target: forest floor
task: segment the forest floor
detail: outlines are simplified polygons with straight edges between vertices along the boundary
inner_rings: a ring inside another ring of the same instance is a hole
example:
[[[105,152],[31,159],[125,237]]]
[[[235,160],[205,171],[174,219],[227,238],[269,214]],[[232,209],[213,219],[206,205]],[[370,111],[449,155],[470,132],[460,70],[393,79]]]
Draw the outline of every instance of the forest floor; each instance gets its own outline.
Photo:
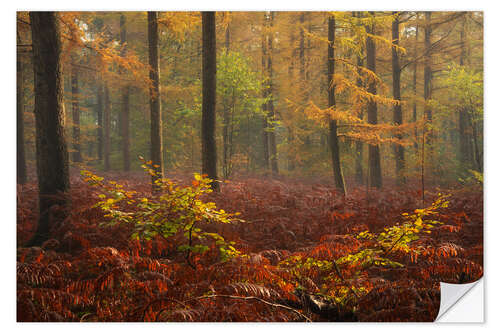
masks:
[[[100,200],[99,191],[79,178],[73,178],[71,193],[72,209],[68,219],[52,228],[52,238],[40,247],[23,248],[35,230],[37,218],[37,188],[34,182],[18,187],[17,226],[17,321],[334,321],[433,321],[438,313],[440,301],[439,282],[460,283],[472,282],[483,275],[483,195],[481,186],[427,190],[424,207],[421,192],[416,187],[408,186],[404,188],[388,187],[381,190],[352,189],[344,199],[328,183],[256,178],[245,178],[222,183],[220,193],[212,193],[205,197],[227,212],[240,212],[245,223],[205,225],[206,230],[220,234],[228,241],[233,241],[242,255],[222,262],[216,244],[209,244],[209,251],[191,256],[191,262],[187,262],[186,255],[178,250],[182,237],[175,235],[167,239],[158,236],[148,242],[130,239],[132,231],[130,224],[101,228],[100,223],[107,219],[102,211],[94,205]],[[405,221],[405,215],[432,204],[440,193],[449,194],[447,207],[440,208],[431,218],[442,223],[408,242],[408,248],[391,246],[383,252],[384,256],[368,263],[362,257],[375,250],[374,240],[359,235],[366,230],[378,235]],[[147,177],[119,176],[113,179],[145,196],[151,196]],[[178,175],[171,178],[181,184],[190,185],[192,177]]]

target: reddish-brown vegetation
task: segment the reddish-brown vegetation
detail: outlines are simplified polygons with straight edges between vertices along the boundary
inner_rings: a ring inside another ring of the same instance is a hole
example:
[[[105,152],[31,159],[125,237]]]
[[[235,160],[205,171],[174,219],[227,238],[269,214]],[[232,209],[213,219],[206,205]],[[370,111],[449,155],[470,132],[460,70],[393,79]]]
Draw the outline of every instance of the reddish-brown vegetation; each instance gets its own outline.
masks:
[[[37,193],[35,184],[18,186],[17,321],[347,321],[434,321],[439,309],[439,282],[460,283],[472,282],[482,276],[483,254],[483,203],[482,190],[456,189],[442,192],[451,193],[449,207],[442,209],[435,218],[444,223],[410,244],[412,248],[420,247],[420,253],[395,251],[388,254],[389,258],[405,266],[396,268],[375,266],[356,269],[352,266],[335,265],[327,270],[320,266],[370,245],[368,240],[355,238],[358,233],[367,230],[378,232],[401,221],[401,214],[422,207],[420,191],[410,188],[375,191],[353,190],[345,199],[337,193],[332,185],[253,179],[223,183],[221,192],[209,195],[219,208],[232,212],[240,212],[247,223],[207,226],[227,239],[236,242],[236,247],[246,255],[221,263],[216,247],[194,257],[194,269],[186,263],[185,256],[177,251],[177,237],[140,242],[130,239],[131,226],[123,225],[110,228],[98,227],[105,218],[99,208],[92,207],[99,199],[97,189],[75,179],[71,189],[72,211],[67,220],[53,227],[52,238],[41,247],[23,248],[35,229]],[[121,182],[144,195],[150,195],[150,186],[145,180],[129,178]],[[426,203],[431,203],[437,192],[427,194]],[[180,177],[179,182],[188,183],[189,179]]]

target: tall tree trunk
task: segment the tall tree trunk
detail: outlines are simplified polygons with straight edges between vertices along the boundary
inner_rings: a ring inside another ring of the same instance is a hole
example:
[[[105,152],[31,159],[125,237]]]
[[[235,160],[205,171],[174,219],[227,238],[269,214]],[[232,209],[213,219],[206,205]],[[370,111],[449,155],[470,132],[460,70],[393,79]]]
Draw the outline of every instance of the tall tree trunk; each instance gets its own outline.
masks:
[[[230,35],[231,37],[230,30],[230,23],[228,23],[226,27],[225,34],[225,46],[226,54],[228,54],[230,49]]]
[[[223,165],[222,166],[224,180],[228,178],[230,174],[230,165],[229,167],[231,157],[229,155],[229,133],[230,111],[231,106],[228,103],[226,98],[223,98],[223,126],[222,130],[223,134],[223,157],[222,161]],[[226,28],[225,35],[225,52],[228,56],[230,47],[230,29],[228,24]]]
[[[346,192],[345,185],[340,162],[340,154],[337,131],[337,120],[330,119],[329,124],[329,137],[331,153],[333,172],[336,188],[345,196]],[[335,67],[334,53],[335,33],[335,18],[330,15],[328,22],[328,99],[328,106],[331,108],[335,108],[336,104],[335,97],[335,86],[332,84],[333,82]]]
[[[111,105],[109,88],[107,81],[104,84],[104,138],[103,143],[104,165],[104,171],[110,171],[111,167],[110,163],[111,147]]]
[[[400,89],[401,72],[397,47],[399,44],[399,13],[394,11],[395,17],[392,23],[392,41],[395,46],[392,47],[392,67],[393,89],[393,99],[399,102],[393,106],[393,120],[395,125],[400,125],[403,123],[403,119],[401,103],[401,87]],[[395,144],[394,149],[395,158],[396,178],[397,185],[401,185],[407,183],[404,174],[405,161],[404,154],[404,147],[399,144]],[[398,134],[396,136],[397,139],[402,139],[402,135]]]
[[[268,34],[267,30],[268,25],[267,12],[265,12],[263,22],[262,28],[261,45],[262,55],[261,62],[262,80],[264,84],[264,88],[262,90],[263,98],[264,100],[268,98],[268,90],[265,86],[268,84],[267,71],[267,42]],[[267,171],[269,168],[269,164],[268,123],[267,117],[268,109],[268,104],[266,100],[262,105],[262,110],[263,118],[262,122],[263,130],[262,134],[263,156],[263,161],[264,167]]]
[[[97,101],[96,105],[97,123],[98,127],[97,128],[97,142],[98,160],[102,162],[103,156],[103,145],[104,141],[103,132],[103,93],[102,78],[96,83],[96,91]]]
[[[474,146],[474,166],[475,170],[479,172],[483,172],[483,168],[482,159],[483,153],[481,148],[480,150],[479,139],[479,132],[477,123],[473,123],[475,124],[472,124],[472,134]]]
[[[69,200],[67,193],[70,187],[67,146],[64,129],[63,82],[61,68],[61,45],[58,19],[54,12],[30,12],[32,39],[35,95],[35,108],[37,167],[37,171],[39,191],[39,216],[37,229],[35,235],[29,242],[29,246],[39,245],[49,238],[49,233],[52,226],[61,221],[67,216],[69,208]],[[60,209],[56,210],[57,205]]]
[[[470,145],[471,138],[470,134],[471,130],[469,123],[468,108],[461,106],[458,113],[459,117],[458,125],[459,139],[459,158],[461,170],[465,172],[471,167],[472,158],[471,143]],[[465,42],[466,44],[465,33],[465,16],[463,20],[462,28],[460,32],[460,40],[461,44],[459,62],[460,66],[464,66],[465,62],[466,54],[466,49]]]
[[[269,99],[268,102],[268,120],[272,123],[267,125],[269,129],[268,135],[269,145],[269,155],[270,160],[271,168],[273,175],[277,175],[279,173],[278,168],[278,163],[277,148],[275,128],[274,129],[276,118],[274,109],[273,92],[273,68],[272,64],[273,42],[274,37],[272,31],[274,15],[274,12],[270,12],[269,19],[269,25],[271,29],[268,36],[268,40],[267,65],[269,85],[268,86],[269,91],[268,94]]]
[[[424,59],[424,120],[423,135],[424,139],[422,144],[432,144],[433,135],[432,134],[432,130],[427,134],[427,123],[432,123],[432,110],[430,105],[431,93],[432,67],[431,69],[431,35],[432,31],[431,22],[431,12],[427,11],[425,14],[424,39],[425,56]],[[428,160],[432,162],[433,156],[432,145],[429,145],[429,149],[427,153]],[[423,171],[425,166],[425,160],[423,157],[422,161],[423,165],[422,164]],[[423,152],[426,147],[422,147]],[[425,175],[424,170],[421,174]],[[433,168],[431,165],[431,171]]]
[[[295,152],[294,145],[295,143],[293,123],[293,118],[290,114],[291,119],[287,127],[287,132],[288,164],[287,162],[288,171],[295,171]],[[290,83],[294,82],[294,61],[295,51],[296,50],[292,49],[288,69],[288,79]],[[294,45],[295,39],[294,31],[291,29],[290,41],[290,45]],[[293,112],[293,108],[289,109]]]
[[[357,140],[355,145],[356,149],[355,168],[355,174],[356,184],[360,185],[364,184],[363,165],[363,141]],[[357,58],[358,74],[358,78],[355,84],[359,87],[363,87],[362,72],[361,66],[363,68],[364,62],[362,56],[358,54]],[[362,108],[359,112],[358,117],[363,120],[364,115],[364,111]],[[361,18],[361,12],[353,12],[353,17]]]
[[[380,157],[379,146],[378,145],[369,145],[369,186],[378,188],[382,188],[382,181]],[[374,73],[376,72],[376,53],[374,40],[371,36],[367,36],[366,41],[367,63],[367,68]],[[378,124],[377,113],[377,106],[376,101],[370,100],[367,107],[368,123],[371,124]],[[377,94],[376,82],[373,80],[368,81],[368,87],[367,91],[373,95]],[[370,34],[374,34],[374,23],[370,23],[366,28],[367,32]]]
[[[306,49],[309,50],[311,46],[310,43],[310,38],[307,38],[307,47],[306,45],[305,30],[306,12],[301,12],[299,19],[300,21],[300,29],[299,52],[299,77],[301,98],[301,102],[304,108],[305,108],[308,102],[310,89],[308,84],[310,71],[308,68],[306,71]],[[304,142],[306,149],[311,149],[311,139],[310,130],[309,132],[307,124],[304,128],[306,133],[304,140]],[[311,22],[309,14],[308,17],[308,33],[312,32],[311,31]],[[310,57],[310,52],[307,52],[307,56]]]
[[[160,81],[159,51],[158,30],[158,12],[148,12],[148,30],[149,52],[149,63],[150,67],[149,76],[152,83],[150,87],[150,94],[151,142],[151,160],[155,169],[156,174],[152,176],[153,189],[155,189],[155,181],[163,177],[163,150],[162,127],[161,102]]]
[[[229,113],[229,106],[226,98],[223,98],[224,102],[223,103],[223,121],[222,125],[223,147],[222,166],[223,176],[226,180],[229,176],[229,124],[230,120]]]
[[[418,64],[417,57],[418,45],[418,41],[419,27],[417,23],[415,30],[414,54],[414,58],[415,57],[413,65],[413,82],[412,80],[413,96],[414,99],[413,104],[413,122],[416,123],[417,121],[417,82]],[[415,137],[414,146],[416,152],[418,152],[418,130],[416,127],[414,133]],[[417,20],[418,18],[418,12],[417,14]]]
[[[130,171],[130,113],[129,106],[130,86],[127,84],[125,84],[122,89],[121,105],[122,109],[121,114],[121,127],[122,143],[123,165],[123,171]],[[124,13],[120,17],[120,40],[122,48],[121,55],[123,57],[125,57],[127,53],[127,49],[126,45],[127,40],[126,19]],[[122,67],[119,74],[124,74],[124,71]]]
[[[299,60],[300,64],[299,68],[300,74],[300,83],[301,81],[303,86],[306,78],[305,75],[305,37],[304,28],[305,16],[305,12],[300,13],[300,30],[299,51]]]
[[[424,86],[425,114],[427,121],[432,121],[432,111],[428,103],[431,98],[431,81],[432,77],[431,58],[431,35],[432,31],[431,24],[431,12],[427,11],[429,12],[425,12],[424,42],[425,51],[424,64]]]
[[[27,171],[25,151],[24,121],[24,82],[23,69],[24,71],[23,61],[19,52],[17,52],[17,86],[16,84],[17,92],[17,108],[16,112],[17,116],[17,140],[16,144],[17,148],[17,184],[25,184],[27,181]],[[20,44],[19,33],[16,41]]]
[[[215,18],[215,12],[202,12],[202,98],[202,173],[207,174],[210,179],[214,180],[211,184],[213,190],[218,192],[219,186],[217,181],[217,159],[215,133],[216,129],[216,45]]]
[[[75,65],[76,60],[74,56],[73,60],[73,64],[71,67],[71,81],[72,103],[72,117],[73,122],[72,126],[73,132],[73,150],[74,148],[73,157],[73,161],[78,163],[82,161],[81,149],[80,136],[80,119],[79,96],[78,71]]]

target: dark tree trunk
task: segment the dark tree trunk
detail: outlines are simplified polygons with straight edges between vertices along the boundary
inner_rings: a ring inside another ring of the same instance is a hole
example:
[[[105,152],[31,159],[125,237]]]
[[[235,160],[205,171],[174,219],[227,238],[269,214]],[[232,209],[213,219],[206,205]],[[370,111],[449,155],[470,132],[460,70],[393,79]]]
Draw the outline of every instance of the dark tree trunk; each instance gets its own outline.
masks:
[[[480,149],[479,140],[479,132],[478,125],[479,124],[476,123],[472,124],[472,134],[474,146],[474,166],[475,170],[479,172],[483,172],[483,166],[482,157],[483,153],[481,147]]]
[[[395,125],[400,125],[403,123],[403,119],[401,103],[401,87],[400,89],[401,73],[398,51],[396,47],[399,46],[399,13],[395,12],[395,17],[392,23],[392,43],[397,46],[392,47],[392,67],[393,89],[393,99],[399,102],[393,106],[393,120]],[[395,143],[394,150],[395,157],[396,179],[397,185],[402,185],[406,183],[406,180],[404,174],[405,161],[404,154],[404,146]],[[396,136],[397,139],[402,139],[402,135],[398,134]]]
[[[472,157],[471,132],[470,124],[469,120],[468,109],[462,106],[459,109],[459,119],[458,123],[459,141],[459,158],[461,170],[465,172],[471,167]],[[465,62],[466,55],[465,38],[465,17],[463,23],[460,33],[460,39],[461,45],[459,61],[460,66],[464,66]]]
[[[104,141],[103,145],[104,157],[104,171],[110,171],[111,167],[110,163],[111,147],[111,105],[109,89],[107,81],[104,84]]]
[[[103,145],[104,141],[103,134],[103,87],[101,82],[102,78],[99,82],[96,82],[96,90],[97,101],[96,105],[97,123],[98,127],[97,128],[97,142],[98,160],[102,162],[103,156]]]
[[[288,167],[288,171],[295,171],[295,156],[294,141],[295,143],[293,123],[291,120],[287,128],[287,133],[288,161],[287,165]],[[293,73],[294,71],[294,60],[295,52],[296,51],[292,50],[288,68],[288,78],[289,82],[294,82],[294,77]],[[290,41],[290,45],[294,45],[295,40],[295,36],[293,30],[291,30]]]
[[[304,30],[305,14],[303,11],[300,16],[300,30],[299,51],[299,57],[300,65],[299,69],[300,73],[300,79],[303,85],[306,78],[305,77],[305,37]]]
[[[121,125],[122,143],[123,165],[123,171],[130,171],[130,114],[129,106],[130,86],[126,84],[122,89],[121,108],[122,106],[121,117]],[[122,49],[121,56],[125,57],[127,53],[127,49],[126,45],[127,39],[126,20],[125,15],[122,14],[120,17],[120,38]],[[125,70],[121,69],[120,73],[123,74]]]
[[[369,186],[378,188],[382,188],[382,183],[381,168],[379,146],[377,145],[369,145]],[[375,53],[376,53],[374,40],[369,35],[366,40],[367,64],[367,68],[374,73],[376,72]],[[368,123],[371,124],[378,124],[377,113],[377,106],[376,101],[370,100],[367,107]],[[371,79],[368,83],[368,87],[367,91],[373,95],[377,94],[376,82]],[[374,34],[374,24],[367,25],[366,29],[369,34]]]
[[[73,132],[73,150],[74,148],[73,157],[73,161],[78,163],[82,161],[81,149],[80,134],[80,119],[79,96],[78,70],[74,64],[71,67],[71,80],[72,102],[72,117],[73,122],[72,126]],[[77,60],[73,59],[74,63]]]
[[[39,191],[39,218],[36,233],[30,241],[29,246],[39,245],[49,238],[49,233],[52,226],[65,219],[69,210],[69,199],[66,195],[70,188],[67,145],[65,137],[64,126],[63,84],[60,59],[61,55],[61,45],[58,21],[55,12],[30,12],[32,38],[35,96],[36,148],[37,154],[37,171]]]
[[[27,172],[25,150],[24,121],[24,81],[23,72],[24,68],[22,59],[21,55],[18,51],[17,54],[17,108],[16,112],[17,116],[17,184],[25,184],[27,181]],[[20,43],[19,35],[17,42]]]
[[[417,57],[418,45],[418,39],[419,27],[420,26],[416,25],[415,35],[414,52],[414,57],[415,57],[413,65],[413,80],[412,84],[413,88],[413,99],[414,97],[413,106],[413,122],[416,123],[417,121],[417,100],[416,102],[417,94],[417,80],[418,66],[418,62],[416,58]],[[418,150],[418,130],[416,127],[414,132],[415,138],[414,146],[416,153]],[[417,20],[418,18],[418,12],[417,14]]]
[[[288,144],[288,171],[294,171],[296,166],[295,165],[295,150],[294,145],[295,139],[294,132],[292,126],[294,125],[290,125],[287,130],[288,130],[288,134],[287,138]]]
[[[431,81],[432,77],[431,58],[431,12],[426,12],[425,15],[424,40],[425,53],[424,62],[424,89],[425,111],[425,116],[428,121],[432,122],[432,111],[428,102],[431,98]]]
[[[329,137],[331,153],[333,172],[336,188],[345,196],[346,192],[345,185],[340,162],[340,154],[337,130],[337,120],[330,119],[329,124]],[[335,18],[330,15],[328,23],[328,100],[328,106],[331,108],[335,108],[336,104],[335,97],[335,87],[332,83],[335,69],[334,51],[335,35]]]
[[[272,63],[273,41],[273,35],[272,31],[270,31],[268,37],[267,67],[268,73],[268,77],[269,82],[268,87],[268,120],[272,123],[267,125],[269,129],[268,135],[269,145],[269,157],[272,171],[273,175],[277,175],[279,173],[278,168],[277,144],[276,141],[275,124],[276,118],[274,109],[273,92],[273,70]],[[269,19],[269,23],[271,30],[273,26],[274,12],[270,12]]]
[[[432,123],[432,110],[430,105],[432,76],[431,60],[431,12],[425,12],[424,41],[425,54],[424,61],[424,121],[422,146],[422,182],[425,182],[425,155],[427,155],[428,159],[431,163],[431,170],[433,170],[432,162],[433,160],[433,154],[432,145],[429,146],[429,150],[425,153],[425,145],[432,143],[432,129],[427,134],[427,123]]]
[[[266,99],[268,98],[268,90],[265,86],[268,84],[267,73],[267,68],[266,64],[267,60],[267,28],[268,22],[267,17],[267,13],[264,13],[263,27],[261,44],[262,56],[261,61],[262,71],[262,75],[264,86],[262,90],[263,98]],[[263,127],[262,141],[263,149],[263,164],[265,169],[268,170],[269,168],[269,163],[268,124],[267,116],[268,110],[268,104],[265,100],[262,105],[263,121],[262,119]]]
[[[162,128],[161,103],[160,80],[159,53],[158,52],[159,47],[158,38],[158,12],[148,12],[148,30],[149,52],[149,59],[150,69],[149,76],[152,83],[150,87],[151,136],[151,160],[156,171],[156,175],[152,176],[153,188],[155,190],[155,181],[163,177],[163,151]]]
[[[214,180],[211,184],[213,190],[218,191],[219,187],[217,180],[217,159],[215,133],[216,129],[216,115],[215,111],[216,107],[216,43],[215,20],[215,12],[202,12],[202,106],[202,173],[207,174],[210,179]]]
[[[224,180],[229,177],[229,162],[230,164],[229,157],[229,123],[230,119],[229,114],[229,107],[226,98],[223,98],[224,102],[223,103],[223,121],[222,125],[223,145],[222,168]]]
[[[125,86],[122,95],[122,130],[123,136],[122,143],[123,165],[123,171],[130,171],[130,111],[129,104],[130,86]]]
[[[355,168],[355,175],[356,183],[360,185],[364,184],[363,165],[363,141],[357,140],[355,145],[356,149]],[[363,58],[359,55],[357,56],[358,76],[359,74],[356,84],[359,87],[363,87],[362,72],[361,68],[364,64]],[[358,116],[361,120],[365,116],[362,108],[359,112]],[[353,16],[356,17],[361,18],[361,13],[353,12]]]
[[[229,22],[226,28],[225,35],[225,46],[226,54],[228,54],[230,49],[230,25]]]
[[[309,99],[310,93],[309,95],[310,90],[309,83],[308,85],[310,71],[307,67],[306,71],[306,49],[308,50],[307,57],[311,56],[310,55],[310,38],[307,38],[307,44],[306,46],[305,26],[306,16],[306,12],[302,12],[299,18],[300,22],[300,29],[299,52],[299,64],[300,62],[299,70],[300,78],[299,76],[301,98],[301,102],[305,108]],[[304,139],[304,143],[307,149],[311,149],[311,136],[310,134],[306,134]],[[308,14],[308,33],[312,32],[311,31],[311,26],[310,17]],[[309,63],[309,59],[307,59],[307,63]],[[305,128],[307,130],[307,124]],[[306,130],[307,133],[310,132]]]
[[[223,100],[223,126],[222,130],[223,134],[223,151],[222,166],[223,176],[225,180],[230,176],[231,170],[230,172],[231,157],[229,151],[230,150],[229,135],[230,109],[231,107],[225,97]],[[230,30],[229,25],[226,27],[225,36],[225,52],[227,56],[229,54],[230,44]]]

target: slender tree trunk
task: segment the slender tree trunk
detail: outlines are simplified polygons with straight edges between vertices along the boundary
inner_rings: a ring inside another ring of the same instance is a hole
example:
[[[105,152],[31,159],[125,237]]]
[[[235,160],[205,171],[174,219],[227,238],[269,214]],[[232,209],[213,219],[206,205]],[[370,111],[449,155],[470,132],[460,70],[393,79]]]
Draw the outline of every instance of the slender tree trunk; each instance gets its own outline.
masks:
[[[365,178],[363,174],[363,145],[364,147],[363,141],[357,140],[355,145],[356,147],[355,170],[355,177],[357,185],[363,185]],[[363,87],[362,72],[361,68],[364,64],[363,58],[359,54],[357,57],[358,74],[358,78],[355,84],[359,87]],[[359,112],[358,117],[363,120],[364,115],[364,111],[362,108]],[[361,13],[353,12],[353,17],[361,18]]]
[[[330,119],[329,124],[329,137],[331,153],[333,172],[336,187],[345,197],[346,190],[340,162],[340,154],[337,130],[337,120]],[[336,104],[335,97],[335,86],[332,84],[334,76],[335,66],[334,54],[335,32],[335,18],[330,15],[328,22],[328,99],[328,106],[331,108],[335,108]]]
[[[273,89],[273,68],[272,64],[273,42],[274,37],[272,30],[268,35],[267,70],[268,68],[269,83],[268,90],[269,88],[268,97],[269,97],[268,104],[268,120],[272,122],[272,125],[268,124],[269,131],[268,135],[269,145],[269,155],[270,160],[271,168],[273,175],[277,175],[279,173],[278,168],[278,163],[277,148],[275,128],[274,122],[276,121],[275,110],[274,112]],[[269,21],[270,28],[272,29],[273,26],[274,12],[270,12]]]
[[[123,165],[123,171],[130,171],[130,106],[129,101],[130,91],[130,87],[127,83],[122,89],[121,105],[122,109],[121,114],[121,127],[122,143]],[[122,47],[121,57],[125,57],[127,53],[127,49],[126,45],[127,40],[126,19],[124,13],[120,17],[120,40]],[[124,74],[123,68],[120,70],[120,74]]]
[[[223,121],[222,125],[223,147],[222,166],[223,176],[225,180],[229,177],[229,120],[230,122],[229,112],[228,108],[229,108],[226,98],[223,98],[224,102],[223,103]]]
[[[149,61],[150,69],[149,76],[152,83],[150,87],[150,98],[151,138],[151,160],[155,169],[156,174],[152,176],[153,189],[155,189],[155,181],[163,177],[163,149],[162,126],[161,103],[160,80],[159,51],[158,32],[158,13],[149,11],[148,14],[148,30],[149,52]]]
[[[264,86],[262,90],[263,98],[264,100],[268,98],[268,90],[266,86],[268,84],[267,71],[266,60],[267,62],[267,35],[268,37],[267,28],[268,25],[267,14],[265,11],[264,16],[261,40],[262,57],[261,60],[262,75],[262,79]],[[269,168],[269,159],[268,128],[267,111],[268,104],[266,100],[262,105],[262,110],[263,118],[262,122],[263,130],[262,134],[263,156],[263,161],[264,167],[267,171]]]
[[[295,151],[294,146],[295,138],[294,140],[293,117],[290,113],[290,120],[287,127],[287,133],[288,161],[287,166],[289,171],[295,171]],[[295,52],[292,48],[288,69],[288,79],[290,83],[294,82],[294,60]],[[292,29],[290,37],[290,45],[294,45],[295,40],[295,36]],[[293,112],[293,108],[290,108],[290,111]]]
[[[80,119],[79,96],[78,71],[75,65],[71,65],[71,80],[72,102],[72,114],[73,122],[72,126],[73,132],[73,150],[74,148],[73,157],[73,161],[78,163],[82,161],[81,149],[80,136]],[[73,62],[76,62],[76,59],[73,59]]]
[[[474,157],[475,165],[474,163],[475,170],[479,172],[483,172],[482,157],[482,150],[480,150],[479,141],[479,131],[477,127],[477,123],[473,124],[472,125],[472,131],[474,147]]]
[[[65,137],[64,123],[63,86],[61,67],[61,45],[58,19],[54,12],[30,12],[32,38],[35,96],[36,147],[37,155],[37,171],[39,191],[39,218],[36,233],[30,241],[29,246],[39,245],[49,238],[50,229],[55,224],[62,221],[67,216],[69,209],[69,200],[67,193],[70,189],[67,145]]]
[[[229,165],[230,161],[229,152],[229,132],[230,110],[231,106],[228,104],[226,97],[223,100],[223,126],[222,130],[223,134],[223,159],[222,163],[223,175],[224,179],[228,178],[230,173],[229,170],[230,169]],[[227,56],[229,54],[230,44],[230,30],[229,25],[226,27],[225,36],[225,52]]]
[[[432,139],[433,141],[432,129],[427,134],[427,123],[432,124],[432,110],[430,105],[431,93],[432,75],[431,60],[431,35],[432,31],[431,22],[431,12],[427,11],[429,12],[425,12],[424,42],[425,51],[424,64],[424,120],[423,135],[425,139],[422,144],[430,144],[427,152],[427,156],[431,164],[430,169],[433,170],[432,162],[433,158]],[[423,159],[423,163],[425,164],[425,159]],[[424,172],[421,173],[425,176]],[[423,146],[422,149],[426,149]]]
[[[461,166],[462,171],[466,171],[470,168],[472,160],[472,154],[470,140],[471,142],[471,127],[470,129],[469,124],[468,108],[461,106],[458,113],[459,119],[458,123],[459,141],[459,159]],[[465,19],[464,17],[462,28],[460,32],[460,39],[461,45],[459,62],[460,66],[464,66],[465,62],[466,55],[465,38]]]
[[[431,81],[432,77],[431,58],[430,50],[431,46],[431,12],[426,12],[425,15],[424,40],[424,45],[426,53],[424,59],[424,89],[425,111],[425,115],[428,121],[432,121],[432,111],[428,103],[431,98]]]
[[[122,141],[123,159],[123,171],[130,171],[130,119],[129,102],[129,98],[130,86],[126,86],[122,93],[122,129],[123,137]]]
[[[288,171],[294,171],[296,166],[295,165],[295,150],[294,146],[295,142],[294,136],[294,132],[292,126],[294,125],[291,125],[287,128],[288,132],[287,140],[288,142]]]
[[[215,12],[202,12],[202,96],[202,173],[207,174],[210,179],[215,180],[211,184],[214,191],[219,191],[219,186],[217,181],[217,159],[215,133],[216,127],[216,115],[215,111],[216,105],[216,43],[215,20]]]
[[[233,147],[234,140],[233,142],[234,132],[234,118],[236,102],[235,99],[234,90],[233,92],[231,104],[231,108],[229,112],[229,119],[228,121],[229,125],[228,132],[229,136],[228,137],[228,158],[227,173],[228,171],[227,177],[230,177],[232,173],[233,167],[232,159],[233,155]]]
[[[302,12],[299,17],[300,23],[299,55],[299,78],[300,86],[301,102],[305,108],[308,102],[310,89],[309,86],[309,70],[306,70],[306,48],[309,50],[310,48],[310,38],[307,38],[307,45],[306,47],[305,27],[306,16],[306,12]],[[307,149],[311,149],[311,136],[307,130],[307,125],[303,128],[306,130],[306,134],[304,139],[304,143]],[[311,32],[310,16],[308,16],[308,32]],[[311,52],[307,52],[308,57]]]
[[[380,157],[379,146],[378,145],[369,145],[369,163],[370,187],[382,188],[382,181]],[[374,73],[376,72],[376,53],[374,40],[369,35],[366,40],[367,64],[367,68]],[[377,113],[377,106],[376,102],[371,100],[368,104],[367,108],[368,120],[368,124],[378,124]],[[374,95],[377,93],[376,83],[371,79],[368,83],[368,92]],[[372,23],[365,28],[369,34],[374,34],[374,24]]]
[[[225,35],[225,46],[226,54],[228,54],[230,49],[230,35],[231,37],[230,30],[230,24],[229,22],[226,28]]]
[[[24,79],[23,72],[24,68],[22,59],[21,55],[18,51],[17,54],[17,108],[16,112],[17,116],[17,184],[25,184],[27,181],[27,171],[25,151],[24,121]],[[17,42],[20,43],[20,39],[18,34]]]
[[[103,145],[104,141],[103,134],[103,87],[101,82],[102,78],[96,84],[96,91],[97,101],[96,105],[97,121],[97,142],[98,160],[102,162],[103,156]]]
[[[413,69],[413,79],[412,83],[413,91],[413,99],[414,97],[413,106],[413,122],[416,123],[417,121],[417,100],[416,102],[417,94],[417,81],[418,65],[418,61],[414,58]],[[418,41],[419,27],[420,26],[416,25],[415,35],[414,52],[414,56],[417,57],[418,47]],[[418,152],[418,130],[416,127],[414,133],[415,137],[414,146],[416,152]],[[418,18],[418,12],[417,14],[417,20]]]
[[[392,43],[397,46],[392,47],[392,66],[393,88],[393,99],[399,102],[393,106],[393,120],[395,125],[400,125],[403,123],[403,119],[401,103],[401,87],[400,89],[401,71],[399,61],[399,56],[397,48],[399,45],[399,13],[395,12],[395,17],[392,23]],[[404,174],[405,161],[404,152],[404,146],[395,143],[394,150],[395,157],[396,179],[397,185],[402,185],[406,183],[406,180]],[[399,134],[395,137],[401,140],[403,136]]]
[[[305,76],[305,35],[304,30],[305,16],[305,12],[300,13],[300,30],[299,51],[299,59],[300,67],[299,65],[300,77],[300,81],[304,86],[306,77]]]
[[[111,147],[111,105],[109,88],[107,81],[104,84],[104,138],[103,142],[104,164],[104,171],[110,171],[111,167],[110,163]]]

